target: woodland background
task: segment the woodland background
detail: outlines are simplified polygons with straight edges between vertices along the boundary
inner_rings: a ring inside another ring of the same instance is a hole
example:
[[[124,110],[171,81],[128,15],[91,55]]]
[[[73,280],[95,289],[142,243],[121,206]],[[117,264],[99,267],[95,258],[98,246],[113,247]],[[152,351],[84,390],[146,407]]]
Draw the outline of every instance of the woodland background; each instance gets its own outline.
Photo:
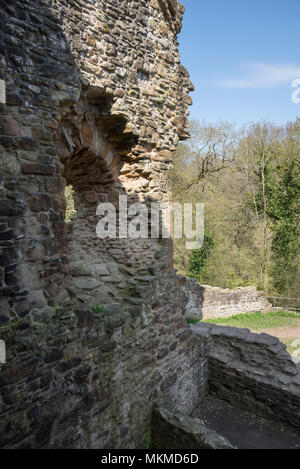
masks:
[[[212,125],[197,121],[191,121],[190,128],[191,138],[184,143],[180,144],[174,161],[174,168],[169,174],[173,202],[205,203],[205,240],[202,248],[194,251],[185,250],[185,239],[175,240],[175,264],[179,272],[197,279],[200,283],[227,288],[253,285],[269,294],[293,297],[300,297],[300,117],[296,121],[280,127],[268,122],[251,123],[238,131],[231,123],[223,122]]]

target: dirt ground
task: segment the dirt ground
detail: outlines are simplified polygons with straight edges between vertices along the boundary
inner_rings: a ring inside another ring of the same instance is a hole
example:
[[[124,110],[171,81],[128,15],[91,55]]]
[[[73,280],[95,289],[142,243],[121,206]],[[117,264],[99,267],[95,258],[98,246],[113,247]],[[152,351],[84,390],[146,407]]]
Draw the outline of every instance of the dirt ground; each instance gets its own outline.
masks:
[[[264,333],[277,337],[282,340],[282,339],[286,339],[290,340],[295,339],[299,339],[300,341],[300,323],[298,326],[294,326],[280,327],[271,329],[267,329],[256,331],[252,331],[255,332],[260,333]]]

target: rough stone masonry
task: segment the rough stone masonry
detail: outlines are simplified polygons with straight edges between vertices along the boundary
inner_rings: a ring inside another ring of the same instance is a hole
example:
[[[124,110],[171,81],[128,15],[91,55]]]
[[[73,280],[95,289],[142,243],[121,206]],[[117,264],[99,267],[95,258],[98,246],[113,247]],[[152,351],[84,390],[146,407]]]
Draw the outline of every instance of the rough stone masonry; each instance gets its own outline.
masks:
[[[183,288],[187,281],[175,275],[172,269],[172,246],[168,240],[98,239],[96,233],[96,209],[99,202],[113,202],[118,210],[119,195],[127,195],[130,201],[168,201],[166,173],[178,140],[186,137],[188,106],[191,102],[188,92],[193,89],[187,72],[180,63],[176,37],[181,27],[183,8],[177,1],[135,0],[43,0],[1,1],[1,43],[0,78],[1,82],[0,167],[0,338],[6,342],[7,359],[0,372],[0,446],[18,448],[117,448],[149,446],[150,422],[152,403],[163,396],[172,401],[177,409],[191,412],[206,388],[205,343],[196,345],[185,327],[187,296]],[[64,194],[66,184],[72,184],[75,192],[76,215],[68,227],[65,222],[66,204]],[[189,281],[193,288],[201,292],[200,286]]]
[[[185,327],[187,309],[201,310],[202,288],[195,282],[176,275],[172,267],[172,243],[163,239],[114,239],[100,240],[96,234],[96,208],[101,201],[114,203],[117,211],[119,195],[127,195],[130,201],[168,201],[167,171],[178,141],[187,137],[188,94],[193,88],[187,72],[180,63],[177,39],[184,8],[174,0],[0,0],[0,292],[0,339],[6,343],[6,362],[0,369],[0,448],[142,448],[151,446],[151,415],[154,402],[173,407],[168,411],[190,416],[207,392],[209,381],[209,338]],[[65,223],[66,203],[64,193],[66,183],[74,187],[76,214],[69,225]]]
[[[265,293],[257,290],[256,287],[239,287],[231,290],[229,289],[223,289],[216,287],[211,287],[206,285],[202,285],[203,291],[202,312],[202,316],[204,319],[221,317],[229,317],[238,314],[261,311],[267,312],[272,310],[272,305],[265,299]]]
[[[186,137],[188,105],[192,102],[188,94],[193,88],[186,71],[180,64],[176,36],[180,29],[183,7],[175,1],[49,1],[1,2],[2,17],[0,78],[3,84],[1,94],[5,93],[6,104],[1,106],[1,200],[0,215],[3,220],[0,237],[2,252],[0,320],[5,323],[12,317],[23,317],[33,307],[56,306],[75,298],[83,303],[110,304],[124,302],[142,304],[136,281],[152,283],[157,275],[171,262],[170,243],[141,240],[98,240],[96,233],[96,207],[101,202],[112,202],[118,207],[119,195],[127,195],[130,202],[168,201],[166,173],[178,140]],[[65,184],[73,184],[77,214],[68,230],[65,223]]]

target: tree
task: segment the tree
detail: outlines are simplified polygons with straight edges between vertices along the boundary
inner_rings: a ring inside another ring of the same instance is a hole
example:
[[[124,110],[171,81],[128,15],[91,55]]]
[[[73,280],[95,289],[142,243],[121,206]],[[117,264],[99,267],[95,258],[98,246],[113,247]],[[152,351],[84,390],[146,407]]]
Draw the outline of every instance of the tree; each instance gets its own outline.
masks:
[[[245,131],[245,137],[240,141],[239,152],[239,158],[245,159],[240,166],[247,179],[247,185],[250,190],[246,194],[249,198],[249,202],[256,214],[257,223],[261,225],[261,248],[260,279],[260,285],[265,291],[269,290],[270,275],[269,273],[270,265],[271,237],[269,228],[268,211],[269,198],[267,196],[266,180],[272,172],[274,163],[280,153],[280,140],[282,136],[282,129],[266,122],[262,122],[249,126]]]
[[[175,240],[174,247],[175,264],[181,273],[192,276],[205,283],[226,288],[241,286],[255,285],[269,293],[278,293],[290,296],[299,296],[300,284],[300,188],[300,118],[294,123],[282,128],[266,122],[248,125],[238,133],[228,124],[214,126],[192,121],[192,138],[179,147],[170,176],[174,202],[201,202],[205,204],[205,226],[206,236],[203,249],[191,252],[184,249],[185,240]]]
[[[215,126],[192,120],[189,125],[190,137],[188,144],[182,144],[179,148],[177,154],[177,163],[171,177],[173,181],[173,188],[178,192],[183,192],[204,182],[209,174],[219,172],[227,167],[234,161],[238,143],[237,133],[233,125],[228,122],[221,122]],[[189,168],[189,178],[180,177],[178,173],[178,168],[182,168],[185,163]]]
[[[188,276],[197,280],[201,283],[206,283],[206,268],[207,260],[212,249],[214,245],[213,237],[209,233],[205,233],[205,239],[202,248],[195,250],[193,250],[190,256],[188,270],[187,274]]]
[[[268,174],[267,181],[268,215],[271,222],[271,227],[273,234],[272,247],[273,269],[272,267],[273,280],[273,284],[276,291],[288,295],[299,295],[300,279],[299,263],[296,259],[300,251],[300,118],[295,123],[287,126],[279,155],[272,173]]]

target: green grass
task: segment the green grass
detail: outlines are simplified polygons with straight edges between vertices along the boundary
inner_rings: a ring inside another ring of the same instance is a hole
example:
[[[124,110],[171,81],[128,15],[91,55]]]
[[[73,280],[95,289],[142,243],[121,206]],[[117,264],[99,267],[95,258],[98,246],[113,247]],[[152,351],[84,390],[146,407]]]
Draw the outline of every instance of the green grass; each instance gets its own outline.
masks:
[[[198,324],[196,323],[200,322],[200,320],[191,318],[187,318],[187,324]],[[203,322],[205,322],[204,320]]]
[[[104,307],[97,305],[93,305],[95,306],[92,306],[91,310],[92,308],[92,310],[95,314],[99,313],[103,313],[105,311]]]
[[[245,328],[249,329],[253,331],[258,331],[266,329],[273,329],[283,327],[291,327],[300,325],[300,314],[283,311],[278,311],[274,312],[266,313],[257,312],[253,313],[239,314],[226,318],[215,318],[207,319],[201,322],[230,326],[232,327]],[[280,337],[280,341],[287,345],[287,350],[291,355],[297,348],[300,349],[298,344],[295,349],[294,343],[296,339],[284,338]],[[188,324],[194,324],[201,321],[189,318],[191,319],[187,319]]]
[[[291,339],[280,338],[281,342],[282,342],[287,345],[287,350],[291,355],[296,351],[298,351],[300,347],[298,346],[300,345],[296,344],[297,342],[297,340],[295,338]],[[300,358],[299,354],[297,354],[297,357]]]
[[[268,329],[286,326],[295,326],[300,324],[300,315],[296,313],[281,311],[275,311],[277,312],[264,313],[258,312],[254,313],[240,314],[236,315],[226,318],[213,318],[204,320],[203,322],[224,325],[241,328],[248,328],[251,330],[257,330]]]

